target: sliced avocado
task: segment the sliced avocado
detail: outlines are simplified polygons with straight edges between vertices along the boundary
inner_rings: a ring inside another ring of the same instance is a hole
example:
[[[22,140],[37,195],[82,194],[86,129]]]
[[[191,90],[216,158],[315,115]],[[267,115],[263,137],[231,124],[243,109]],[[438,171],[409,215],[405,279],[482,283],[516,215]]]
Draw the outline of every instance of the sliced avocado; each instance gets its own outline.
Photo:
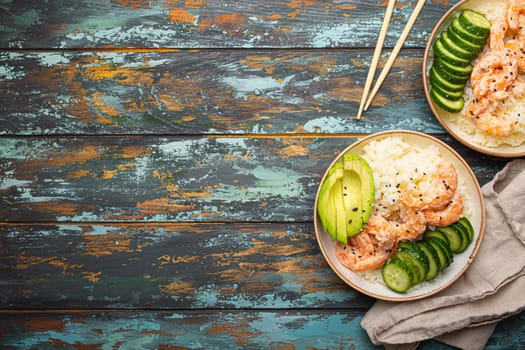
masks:
[[[361,194],[361,182],[360,175],[354,169],[348,168],[354,160],[347,157],[343,158],[345,169],[343,179],[343,189],[344,209],[346,214],[347,224],[347,235],[352,236],[357,233],[362,229],[363,225]]]
[[[329,171],[320,189],[318,203],[318,213],[324,229],[336,240],[345,243],[347,242],[347,237],[353,236],[361,231],[368,221],[374,201],[375,190],[375,186],[371,169],[368,163],[361,157],[356,154],[344,154],[342,159],[336,162]]]
[[[347,214],[347,235],[352,236],[360,232],[367,223],[371,213],[375,197],[375,185],[372,172],[368,163],[361,156],[351,153],[343,155],[344,171],[344,179],[349,180],[344,184],[348,186],[347,195],[350,198],[346,202],[345,210]]]
[[[332,188],[332,196],[336,213],[336,240],[345,243],[347,242],[347,221],[345,207],[344,203],[343,188],[343,177],[341,177],[336,180],[336,182]]]
[[[343,175],[343,166],[342,162],[337,162],[329,171],[321,187],[318,202],[318,213],[323,227],[333,238],[337,240],[337,229],[336,225],[337,221],[337,212],[333,198],[333,191],[338,179],[342,179]],[[346,243],[346,237],[340,242]]]

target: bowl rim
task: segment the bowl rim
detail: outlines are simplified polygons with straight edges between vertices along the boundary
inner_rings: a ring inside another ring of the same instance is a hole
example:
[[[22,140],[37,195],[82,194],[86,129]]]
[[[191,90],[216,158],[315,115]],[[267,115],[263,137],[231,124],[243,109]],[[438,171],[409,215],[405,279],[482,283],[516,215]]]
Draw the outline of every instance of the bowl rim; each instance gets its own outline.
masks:
[[[472,169],[460,154],[444,142],[431,135],[416,131],[399,129],[397,130],[388,130],[374,133],[366,136],[356,141],[349,145],[337,155],[326,169],[319,183],[315,197],[313,215],[315,236],[322,254],[326,262],[335,274],[344,282],[349,286],[361,293],[377,299],[396,302],[412,301],[426,298],[442,291],[451,285],[462,276],[469,267],[477,254],[484,234],[485,226],[485,203],[478,180]],[[479,205],[480,215],[480,225],[477,239],[472,251],[468,257],[464,266],[449,280],[439,287],[426,293],[410,296],[389,297],[365,289],[346,278],[336,267],[329,258],[326,248],[321,242],[321,237],[322,231],[317,209],[320,189],[322,184],[327,176],[328,172],[332,167],[345,153],[361,144],[365,143],[375,138],[381,138],[397,134],[406,135],[411,135],[428,139],[432,142],[435,142],[445,149],[460,162],[474,182],[475,186],[476,197],[480,199]]]
[[[525,150],[513,153],[509,153],[486,147],[470,142],[456,133],[443,119],[438,112],[437,108],[431,99],[427,74],[428,71],[427,66],[434,41],[435,42],[437,34],[442,31],[442,26],[450,17],[454,13],[466,3],[473,1],[474,0],[461,0],[449,9],[440,19],[433,28],[427,42],[424,53],[422,67],[422,77],[425,95],[429,106],[434,116],[446,131],[458,141],[467,147],[482,154],[505,158],[516,158],[525,156]]]

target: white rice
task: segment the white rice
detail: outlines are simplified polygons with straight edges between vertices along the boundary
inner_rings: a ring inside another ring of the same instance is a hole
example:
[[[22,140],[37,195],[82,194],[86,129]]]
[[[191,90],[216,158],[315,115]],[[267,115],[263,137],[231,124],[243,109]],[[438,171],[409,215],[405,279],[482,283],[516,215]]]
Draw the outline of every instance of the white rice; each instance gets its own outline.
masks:
[[[391,136],[378,140],[373,140],[364,146],[362,156],[369,164],[372,170],[376,188],[374,205],[372,214],[395,219],[398,212],[401,188],[407,188],[429,190],[433,181],[437,176],[437,165],[446,159],[442,154],[439,148],[435,145],[421,146],[407,143],[401,136]],[[360,276],[371,282],[384,284],[381,274],[381,268],[360,273]],[[471,208],[465,196],[463,196],[463,215],[469,217],[471,213]],[[465,193],[465,181],[458,176],[458,192]],[[425,283],[419,283],[415,288],[422,288]]]
[[[370,164],[373,174],[376,187],[375,198],[375,202],[373,210],[373,214],[380,215],[386,218],[393,218],[398,211],[400,198],[401,189],[414,189],[417,187],[423,189],[428,189],[433,180],[437,178],[437,166],[443,159],[437,146],[432,145],[426,148],[409,144],[400,137],[388,137],[380,140],[374,140],[368,143],[364,148],[363,158]]]
[[[489,135],[479,129],[470,118],[465,115],[465,109],[474,98],[469,80],[466,85],[464,93],[465,107],[461,113],[457,114],[450,114],[450,120],[457,128],[470,136],[471,140],[475,143],[485,147],[496,147],[505,145],[518,146],[525,143],[525,95],[520,98],[511,97],[499,106],[495,114],[497,114],[499,119],[506,120],[512,120],[516,122],[513,132],[508,137],[500,137]],[[487,0],[477,2],[471,9],[484,14],[491,21],[504,14],[507,1],[503,0]],[[520,74],[520,79],[525,80],[525,74]],[[488,50],[488,45],[486,45],[484,51]]]

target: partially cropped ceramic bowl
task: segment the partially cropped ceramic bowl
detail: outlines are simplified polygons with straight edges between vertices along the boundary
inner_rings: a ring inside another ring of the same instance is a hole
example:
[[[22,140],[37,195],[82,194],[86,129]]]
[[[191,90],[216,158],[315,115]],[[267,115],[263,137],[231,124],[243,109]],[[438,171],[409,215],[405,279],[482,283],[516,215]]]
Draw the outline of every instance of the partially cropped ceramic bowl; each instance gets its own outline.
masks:
[[[492,22],[496,17],[505,11],[507,1],[501,0],[464,0],[459,2],[443,15],[432,31],[426,47],[423,63],[423,81],[426,97],[433,113],[439,122],[451,136],[466,146],[476,151],[489,155],[508,158],[525,156],[525,96],[522,96],[519,106],[514,108],[514,114],[521,115],[515,128],[517,132],[507,137],[499,137],[488,135],[479,130],[471,120],[464,115],[464,111],[457,113],[450,113],[439,106],[433,99],[430,92],[432,86],[429,75],[430,71],[435,59],[434,46],[436,42],[449,27],[454,19],[464,10],[469,9],[484,14]],[[465,94],[469,93],[470,79],[465,86]],[[478,58],[479,54],[472,59],[471,65]],[[522,73],[521,77],[525,79],[525,74]],[[484,50],[488,49],[486,44]]]

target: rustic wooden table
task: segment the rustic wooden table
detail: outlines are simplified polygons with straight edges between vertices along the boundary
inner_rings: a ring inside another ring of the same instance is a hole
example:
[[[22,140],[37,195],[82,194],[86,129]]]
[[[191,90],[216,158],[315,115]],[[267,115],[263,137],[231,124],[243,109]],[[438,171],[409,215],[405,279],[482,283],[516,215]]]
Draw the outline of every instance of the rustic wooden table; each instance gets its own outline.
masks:
[[[423,53],[431,28],[455,1],[428,0],[394,66],[369,111],[358,121],[355,117],[386,3],[377,1],[326,1],[126,0],[32,1],[2,0],[0,4],[0,339],[3,348],[149,349],[222,348],[373,348],[359,321],[374,301],[343,284],[326,264],[316,242],[312,220],[314,197],[322,174],[337,153],[366,134],[392,129],[409,129],[433,134],[451,144],[470,164],[483,185],[508,161],[473,152],[449,137],[434,118],[424,97],[421,70]],[[489,349],[519,348],[525,340],[525,315],[520,314],[501,322],[488,344]],[[415,1],[397,2],[380,64],[384,61],[412,11]],[[447,348],[436,342],[425,342],[421,348]]]

